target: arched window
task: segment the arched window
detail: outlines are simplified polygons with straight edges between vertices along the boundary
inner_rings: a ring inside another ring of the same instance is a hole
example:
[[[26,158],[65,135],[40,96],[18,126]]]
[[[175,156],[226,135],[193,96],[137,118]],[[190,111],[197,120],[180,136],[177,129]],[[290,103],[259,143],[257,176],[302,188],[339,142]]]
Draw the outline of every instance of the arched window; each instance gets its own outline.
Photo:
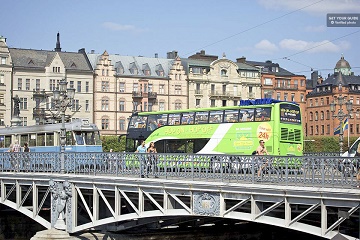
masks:
[[[313,113],[311,111],[309,114],[309,120],[312,121],[313,121]]]
[[[227,70],[223,69],[221,71],[221,76],[227,76]]]
[[[105,117],[102,117],[101,122],[101,126],[102,130],[108,130],[109,128],[109,118],[107,116],[103,116]]]
[[[320,120],[324,120],[324,113],[325,112],[321,111],[320,116]]]
[[[315,121],[318,121],[318,112],[316,110],[315,115]]]
[[[330,111],[328,109],[326,112],[326,119],[329,120],[330,118]]]

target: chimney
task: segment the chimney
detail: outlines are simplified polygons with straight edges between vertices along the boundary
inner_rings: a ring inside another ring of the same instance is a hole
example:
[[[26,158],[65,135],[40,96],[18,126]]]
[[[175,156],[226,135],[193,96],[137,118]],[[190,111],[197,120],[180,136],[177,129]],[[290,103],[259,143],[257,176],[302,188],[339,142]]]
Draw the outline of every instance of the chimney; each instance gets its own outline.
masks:
[[[201,50],[200,53],[201,55],[205,55],[205,50]]]
[[[60,35],[58,31],[57,35],[57,39],[56,46],[54,50],[57,52],[61,52],[60,41]]]
[[[155,53],[155,58],[158,58],[158,53]]]
[[[91,50],[91,54],[94,54],[95,52],[95,50]]]
[[[173,50],[172,52],[167,52],[167,59],[175,59],[178,55],[178,51]]]
[[[246,57],[242,56],[242,57],[236,59],[236,62],[241,63],[245,63],[246,61]]]
[[[311,73],[312,87],[315,88],[317,86],[318,82],[318,71],[314,71]]]
[[[79,53],[85,54],[86,52],[85,53],[85,48],[82,48],[78,50],[78,54]]]

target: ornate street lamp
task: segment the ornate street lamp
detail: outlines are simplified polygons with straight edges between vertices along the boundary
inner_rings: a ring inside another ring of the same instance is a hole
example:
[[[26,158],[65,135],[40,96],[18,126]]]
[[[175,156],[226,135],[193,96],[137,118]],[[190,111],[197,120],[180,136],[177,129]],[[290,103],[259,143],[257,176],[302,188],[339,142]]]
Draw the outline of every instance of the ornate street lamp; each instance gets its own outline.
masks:
[[[340,127],[339,140],[340,152],[340,156],[343,152],[343,137],[344,131],[343,127],[344,119],[349,118],[351,118],[352,108],[352,102],[349,100],[347,100],[344,104],[345,98],[346,97],[343,97],[341,93],[340,94],[336,100],[338,102],[336,103],[334,98],[334,100],[330,105],[330,111],[331,109],[333,119],[337,118],[340,122]],[[342,107],[345,103],[346,107],[346,109],[348,113],[345,113],[342,108]],[[335,113],[337,104],[339,107],[338,111],[339,112]],[[341,84],[339,84],[339,91],[341,91]]]
[[[73,88],[68,88],[67,90],[67,83],[65,79],[61,79],[59,83],[59,88],[53,91],[54,108],[57,110],[61,117],[61,121],[62,125],[60,131],[60,159],[61,161],[60,172],[63,173],[65,172],[65,157],[64,153],[65,153],[66,138],[65,117],[65,113],[68,107],[70,107],[73,105],[73,101],[75,93],[75,89]]]

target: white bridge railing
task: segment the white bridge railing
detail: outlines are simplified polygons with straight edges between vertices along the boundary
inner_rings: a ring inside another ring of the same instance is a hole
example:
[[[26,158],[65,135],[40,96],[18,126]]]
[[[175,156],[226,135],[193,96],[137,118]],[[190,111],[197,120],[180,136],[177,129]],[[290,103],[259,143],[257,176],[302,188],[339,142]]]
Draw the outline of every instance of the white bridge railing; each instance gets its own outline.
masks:
[[[159,154],[121,153],[65,153],[65,174],[131,176],[146,177],[175,178],[193,180],[221,181],[234,182],[256,182],[261,181],[265,183],[288,185],[351,188],[355,188],[359,184],[356,178],[359,167],[359,159],[330,156],[254,156],[220,155],[180,154]],[[0,153],[0,172],[16,172],[33,173],[37,172],[60,173],[60,153],[32,153]]]

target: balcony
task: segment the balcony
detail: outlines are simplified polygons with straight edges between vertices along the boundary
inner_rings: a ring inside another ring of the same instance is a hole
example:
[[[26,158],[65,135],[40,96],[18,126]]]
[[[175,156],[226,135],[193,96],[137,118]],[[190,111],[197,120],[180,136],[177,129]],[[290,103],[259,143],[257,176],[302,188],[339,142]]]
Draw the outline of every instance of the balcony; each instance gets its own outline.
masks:
[[[135,98],[143,98],[143,92],[133,91],[132,93],[132,97]]]
[[[195,90],[195,94],[194,92],[195,96],[202,96],[203,95],[203,91],[201,90]]]
[[[225,91],[210,91],[210,97],[230,97],[230,93],[229,93]]]
[[[292,84],[288,85],[284,85],[280,86],[278,85],[273,88],[276,90],[298,90],[298,84]]]
[[[148,92],[148,99],[153,99],[153,100],[157,98],[157,92]]]
[[[46,91],[44,90],[46,89],[33,89],[33,98],[45,98],[47,95]]]
[[[251,92],[250,91],[247,95],[248,99],[252,99],[255,98],[255,93]]]

